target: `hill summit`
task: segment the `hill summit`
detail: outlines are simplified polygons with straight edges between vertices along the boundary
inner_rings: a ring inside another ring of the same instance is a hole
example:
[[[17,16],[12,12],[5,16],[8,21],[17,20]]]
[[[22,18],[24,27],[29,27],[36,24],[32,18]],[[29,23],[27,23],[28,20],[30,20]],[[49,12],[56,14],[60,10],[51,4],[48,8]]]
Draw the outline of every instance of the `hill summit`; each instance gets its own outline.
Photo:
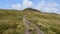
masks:
[[[24,10],[35,11],[41,12],[39,10],[31,8],[25,8]]]

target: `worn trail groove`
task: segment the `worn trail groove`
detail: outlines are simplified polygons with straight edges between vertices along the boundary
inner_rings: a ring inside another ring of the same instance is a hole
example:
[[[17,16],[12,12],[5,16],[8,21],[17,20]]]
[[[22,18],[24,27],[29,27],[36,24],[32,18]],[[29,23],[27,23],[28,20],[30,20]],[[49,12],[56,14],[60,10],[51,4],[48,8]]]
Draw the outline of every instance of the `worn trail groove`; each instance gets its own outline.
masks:
[[[25,34],[31,34],[31,32],[28,32],[29,28],[29,24],[30,25],[26,20],[24,16],[23,18],[23,21],[25,25]]]
[[[29,28],[30,23],[34,28],[36,32],[36,34],[44,34],[44,32],[39,29],[39,27],[27,20],[25,16],[23,17],[23,21],[25,25],[25,34],[31,34],[31,32],[28,32]]]

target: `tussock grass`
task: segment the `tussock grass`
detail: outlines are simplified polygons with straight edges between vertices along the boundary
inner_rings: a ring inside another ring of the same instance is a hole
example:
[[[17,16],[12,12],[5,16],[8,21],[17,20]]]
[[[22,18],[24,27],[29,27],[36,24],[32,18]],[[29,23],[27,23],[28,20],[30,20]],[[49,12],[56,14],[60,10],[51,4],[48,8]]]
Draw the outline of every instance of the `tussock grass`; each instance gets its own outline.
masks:
[[[36,10],[35,12],[35,8],[33,11],[32,9],[30,10],[26,9],[28,10],[18,11],[20,10],[0,10],[0,34],[24,34],[24,23],[22,21],[23,16],[28,15],[26,16],[27,20],[28,20],[36,25],[46,34],[60,34],[60,15],[56,14],[58,15],[54,14],[43,13]],[[35,34],[35,33],[34,32],[34,34]]]

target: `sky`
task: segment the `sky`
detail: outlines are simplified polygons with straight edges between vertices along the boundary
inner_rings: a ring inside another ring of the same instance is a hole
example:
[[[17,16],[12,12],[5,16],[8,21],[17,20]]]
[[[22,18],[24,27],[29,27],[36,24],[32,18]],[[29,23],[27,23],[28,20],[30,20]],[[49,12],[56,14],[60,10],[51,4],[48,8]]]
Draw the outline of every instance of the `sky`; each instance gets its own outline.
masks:
[[[43,12],[53,13],[57,13],[60,14],[60,0],[0,0],[0,9],[11,9],[22,10],[26,8],[33,8],[39,10]]]

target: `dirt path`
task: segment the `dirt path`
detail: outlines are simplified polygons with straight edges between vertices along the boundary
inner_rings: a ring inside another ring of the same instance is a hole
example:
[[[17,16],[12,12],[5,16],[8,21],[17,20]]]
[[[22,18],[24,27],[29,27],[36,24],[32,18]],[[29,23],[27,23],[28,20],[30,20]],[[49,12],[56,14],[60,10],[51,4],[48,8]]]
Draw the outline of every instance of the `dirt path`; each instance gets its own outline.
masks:
[[[44,34],[44,32],[40,30],[40,28],[34,24],[30,22],[29,22],[34,28],[36,32],[36,34]]]
[[[11,21],[9,20],[0,20],[1,21]]]
[[[23,17],[23,21],[25,25],[25,34],[30,34],[32,33],[27,30],[29,30],[29,26],[30,24],[26,21],[25,17]]]
[[[25,25],[25,34],[32,34],[28,32],[29,24],[31,24],[34,28],[36,32],[36,34],[43,34],[45,33],[41,31],[39,27],[29,21],[25,18],[25,15],[23,18],[23,21]]]

